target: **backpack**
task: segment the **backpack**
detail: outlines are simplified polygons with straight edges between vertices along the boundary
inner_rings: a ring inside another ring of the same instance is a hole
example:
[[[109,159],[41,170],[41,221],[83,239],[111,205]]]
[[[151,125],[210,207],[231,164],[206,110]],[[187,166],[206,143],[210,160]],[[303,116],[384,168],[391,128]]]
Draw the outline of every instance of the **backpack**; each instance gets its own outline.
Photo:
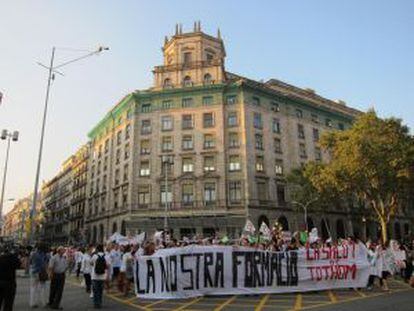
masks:
[[[104,274],[106,269],[106,264],[105,255],[100,256],[100,255],[97,254],[97,258],[95,262],[95,265],[94,270],[95,274]]]

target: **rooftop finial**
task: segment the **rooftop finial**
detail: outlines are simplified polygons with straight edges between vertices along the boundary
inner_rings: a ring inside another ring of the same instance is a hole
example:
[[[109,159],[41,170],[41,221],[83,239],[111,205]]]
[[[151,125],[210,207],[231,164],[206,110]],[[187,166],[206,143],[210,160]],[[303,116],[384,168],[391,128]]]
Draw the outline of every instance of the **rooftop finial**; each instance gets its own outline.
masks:
[[[193,32],[197,32],[197,22],[195,21],[194,23]]]
[[[198,21],[198,31],[201,32],[201,21]]]
[[[164,44],[167,44],[168,42],[168,36],[165,36],[164,40]]]
[[[179,33],[181,36],[182,32],[182,25],[180,22],[179,27]]]
[[[178,29],[178,24],[177,22],[175,29],[175,35],[178,35],[178,31],[179,27]]]
[[[220,28],[218,28],[217,33],[217,38],[220,39],[221,39],[221,35]]]

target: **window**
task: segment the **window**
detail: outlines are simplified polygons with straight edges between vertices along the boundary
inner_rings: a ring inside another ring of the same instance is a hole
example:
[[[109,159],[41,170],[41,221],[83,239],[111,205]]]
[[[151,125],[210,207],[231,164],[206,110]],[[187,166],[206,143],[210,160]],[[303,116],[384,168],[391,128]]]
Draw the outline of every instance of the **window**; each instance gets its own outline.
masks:
[[[141,108],[141,112],[144,113],[149,113],[151,110],[151,104],[149,103],[145,104],[142,104]]]
[[[163,83],[163,87],[167,89],[169,88],[173,88],[172,87],[171,79],[167,78],[166,78]]]
[[[162,131],[169,131],[173,129],[173,120],[172,116],[162,116],[161,119],[161,127]]]
[[[305,144],[301,143],[299,145],[299,155],[301,158],[305,158],[307,157],[306,148]]]
[[[183,158],[182,161],[182,171],[185,173],[189,172],[193,172],[194,170],[194,162],[192,158]]]
[[[205,85],[207,85],[212,84],[213,80],[212,82],[212,76],[208,73],[204,75],[204,81],[203,81]]]
[[[282,152],[281,140],[278,138],[274,138],[274,152],[279,154],[283,153]]]
[[[140,206],[144,206],[150,204],[150,189],[149,185],[139,185],[138,188],[138,203]]]
[[[255,148],[259,150],[263,150],[263,135],[259,134],[255,134]]]
[[[128,180],[129,168],[128,164],[126,164],[125,166],[124,164],[123,179],[124,182]]]
[[[173,138],[170,136],[166,136],[162,137],[162,144],[161,148],[163,152],[168,151],[172,151],[173,149]]]
[[[240,159],[238,155],[230,155],[229,158],[229,171],[240,171],[241,169]]]
[[[263,125],[262,120],[262,115],[260,113],[256,113],[255,111],[254,116],[253,124],[254,122],[254,128],[261,129],[262,129]]]
[[[320,131],[316,128],[313,128],[313,140],[316,142],[318,142],[320,137],[319,132]]]
[[[279,159],[276,159],[275,162],[275,174],[281,176],[279,175],[283,175],[283,160]]]
[[[140,154],[143,155],[149,155],[150,153],[150,140],[142,140],[140,144]]]
[[[214,55],[210,53],[206,53],[206,59],[208,64],[210,64],[214,58]]]
[[[298,130],[298,138],[302,139],[306,139],[305,138],[304,126],[302,124],[298,124],[297,126]]]
[[[315,147],[315,161],[322,161],[322,155],[320,147]]]
[[[264,160],[263,156],[256,156],[256,172],[264,172]]]
[[[171,174],[172,176],[174,165],[174,158],[172,155],[168,155],[166,156],[162,156],[161,163],[161,169],[162,175],[165,175],[167,168],[167,174]]]
[[[189,76],[185,76],[185,78],[183,80],[183,86],[185,87],[189,87],[193,85],[192,80],[191,82],[191,77]]]
[[[214,127],[214,114],[212,113],[204,113],[203,116],[203,124],[204,128]]]
[[[182,107],[185,108],[193,107],[194,105],[194,103],[193,98],[183,98],[182,101]]]
[[[238,148],[239,146],[239,137],[238,133],[232,132],[233,133],[229,133],[229,147],[232,148]]]
[[[115,170],[114,179],[114,183],[116,187],[119,183],[121,181],[119,180],[120,176],[120,170],[118,169]]]
[[[118,149],[116,151],[115,160],[115,164],[119,164],[120,163],[121,151],[122,150]]]
[[[125,140],[128,140],[130,138],[130,134],[131,126],[129,123],[127,126],[126,124],[125,131]]]
[[[182,187],[182,201],[184,205],[192,205],[194,200],[194,197],[193,184],[183,184]]]
[[[281,184],[277,185],[277,194],[278,204],[280,205],[284,205],[286,204],[285,187],[284,185],[279,185]]]
[[[255,106],[260,106],[260,98],[257,97],[253,97],[252,100],[252,104]]]
[[[281,128],[279,119],[274,118],[272,121],[272,129],[273,133],[275,133],[279,134],[281,132]]]
[[[345,128],[343,123],[338,123],[338,127],[342,132]]]
[[[150,134],[151,132],[151,120],[142,120],[141,123],[141,134]]]
[[[117,133],[117,145],[120,145],[122,141],[122,133],[123,132],[119,131]]]
[[[115,190],[114,191],[114,209],[117,209],[119,204],[119,190],[117,189]]]
[[[184,135],[182,138],[182,149],[185,150],[189,150],[193,149],[193,139],[192,135]]]
[[[311,121],[315,123],[318,123],[319,121],[318,115],[315,114],[311,114]]]
[[[172,108],[173,104],[174,103],[170,100],[165,100],[164,102],[163,100],[161,107],[163,110],[170,109]]]
[[[105,175],[103,176],[102,185],[102,192],[105,192],[107,187],[107,176]]]
[[[275,112],[279,112],[280,110],[280,106],[278,102],[272,101],[271,104],[271,110]]]
[[[192,129],[194,125],[193,122],[193,116],[191,114],[187,114],[182,116],[182,129]]]
[[[146,161],[141,161],[140,166],[140,176],[150,176],[150,164],[148,160],[144,160]]]
[[[106,154],[109,150],[109,139],[106,139],[105,142],[104,147],[104,151]]]
[[[205,134],[204,137],[204,149],[210,149],[215,147],[215,137],[211,134]]]
[[[131,118],[133,114],[131,109],[128,109],[126,115],[127,119],[131,119]]]
[[[237,96],[235,95],[230,95],[226,97],[226,104],[228,105],[232,105],[236,103],[237,101]]]
[[[237,112],[229,112],[227,119],[227,123],[228,127],[233,127],[238,125],[238,123]]]
[[[190,52],[185,52],[183,55],[183,61],[185,65],[189,65],[191,63],[192,59],[192,53]]]
[[[166,186],[164,182],[163,184],[161,184],[160,188],[161,202],[162,204],[167,203],[171,203],[172,201],[172,184],[167,184]]]
[[[103,169],[104,173],[107,169],[108,158],[107,155],[104,159]]]
[[[204,188],[204,201],[206,205],[214,204],[216,200],[216,187],[215,183],[205,183]]]
[[[268,199],[268,191],[266,182],[257,182],[257,194],[259,201],[267,201]]]
[[[208,106],[213,104],[213,97],[211,96],[206,96],[202,97],[202,102],[203,106]]]
[[[303,118],[303,111],[300,109],[296,109],[296,113],[295,113],[297,118]]]
[[[129,158],[130,154],[130,146],[128,142],[126,145],[125,143],[124,150],[124,158],[125,160]]]
[[[326,119],[325,121],[325,125],[329,127],[332,127],[332,123],[331,119]]]
[[[204,171],[207,172],[215,171],[215,160],[214,156],[205,156],[204,159]]]
[[[230,181],[229,184],[229,197],[230,203],[240,203],[242,199],[242,185],[241,181]]]

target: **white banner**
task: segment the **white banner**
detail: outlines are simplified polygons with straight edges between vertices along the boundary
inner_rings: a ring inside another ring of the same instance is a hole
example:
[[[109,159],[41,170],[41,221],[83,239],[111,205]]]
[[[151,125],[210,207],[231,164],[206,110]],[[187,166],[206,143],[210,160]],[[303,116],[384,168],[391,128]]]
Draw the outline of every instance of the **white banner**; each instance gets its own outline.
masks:
[[[317,249],[302,249],[297,251],[279,252],[263,251],[251,248],[232,246],[203,246],[193,245],[181,248],[175,248],[158,250],[153,256],[143,256],[138,258],[135,271],[135,287],[137,296],[141,298],[156,299],[172,299],[185,298],[206,295],[222,295],[276,293],[311,291],[338,288],[351,288],[366,287],[369,274],[369,264],[367,258],[367,251],[364,245],[353,244],[348,246]]]

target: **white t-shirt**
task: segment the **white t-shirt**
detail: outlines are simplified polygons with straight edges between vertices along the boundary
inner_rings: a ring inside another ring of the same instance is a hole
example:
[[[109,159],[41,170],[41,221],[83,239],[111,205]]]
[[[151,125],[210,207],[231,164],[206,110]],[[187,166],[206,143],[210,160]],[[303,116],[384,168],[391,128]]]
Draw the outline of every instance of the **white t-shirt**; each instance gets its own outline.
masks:
[[[121,256],[121,252],[118,250],[113,250],[115,249],[111,250],[110,255],[113,268],[114,267],[121,267],[122,261]]]
[[[131,253],[132,252],[128,252],[124,254],[123,253],[122,260],[122,264],[120,270],[122,272],[126,272],[126,268],[127,262],[129,259],[133,259],[133,257]]]
[[[77,264],[82,262],[83,257],[83,253],[80,251],[76,251],[74,257],[75,257],[75,261]]]
[[[87,274],[91,274],[92,269],[91,264],[91,256],[89,254],[85,253],[82,257],[81,265],[81,269],[82,273]]]
[[[107,259],[104,253],[103,252],[99,252],[99,253],[93,255],[90,261],[91,265],[91,279],[94,280],[106,280],[107,277],[108,265]],[[106,266],[105,273],[101,274],[96,274],[95,271],[95,264],[98,258],[98,256],[104,256],[106,260]]]

